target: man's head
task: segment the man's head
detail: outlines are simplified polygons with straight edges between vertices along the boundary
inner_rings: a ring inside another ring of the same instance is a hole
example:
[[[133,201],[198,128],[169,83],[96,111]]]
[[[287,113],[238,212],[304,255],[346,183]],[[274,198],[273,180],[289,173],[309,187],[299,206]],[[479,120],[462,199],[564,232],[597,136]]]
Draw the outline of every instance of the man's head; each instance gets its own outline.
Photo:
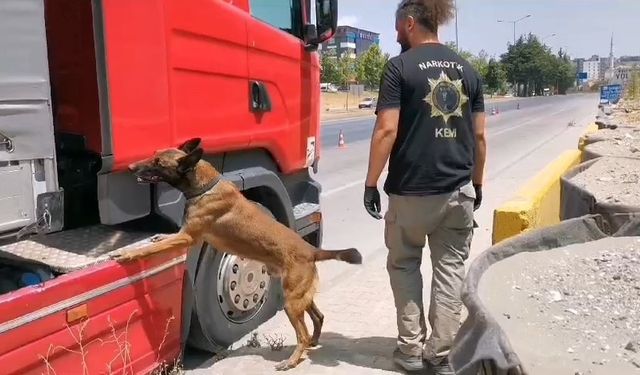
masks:
[[[403,52],[424,42],[424,40],[430,38],[437,39],[439,26],[449,21],[455,14],[455,8],[453,0],[402,0],[398,6],[396,13],[396,20],[397,40],[400,45]]]
[[[177,188],[181,189],[187,187],[191,181],[193,176],[193,172],[203,155],[203,150],[199,146],[200,142],[200,138],[195,138],[186,142],[177,148],[167,149],[158,151],[150,158],[129,165],[129,170],[137,176],[138,182],[143,183],[154,183],[165,182]]]

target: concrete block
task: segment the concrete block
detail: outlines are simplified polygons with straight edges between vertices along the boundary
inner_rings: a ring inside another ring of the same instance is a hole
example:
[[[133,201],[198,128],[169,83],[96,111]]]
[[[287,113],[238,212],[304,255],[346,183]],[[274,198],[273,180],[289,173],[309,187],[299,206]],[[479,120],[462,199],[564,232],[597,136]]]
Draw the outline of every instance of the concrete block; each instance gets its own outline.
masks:
[[[556,224],[560,222],[560,206],[561,194],[560,177],[569,170],[580,163],[582,155],[581,150],[568,150],[562,154],[531,179],[517,192],[515,196],[494,211],[492,240],[493,244],[526,231]]]

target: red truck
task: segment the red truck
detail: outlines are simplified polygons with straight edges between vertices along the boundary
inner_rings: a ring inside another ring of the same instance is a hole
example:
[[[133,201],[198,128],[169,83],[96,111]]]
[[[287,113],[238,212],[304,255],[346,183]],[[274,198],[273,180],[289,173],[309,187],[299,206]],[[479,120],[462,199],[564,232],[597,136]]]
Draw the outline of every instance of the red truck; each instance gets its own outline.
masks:
[[[320,187],[308,170],[316,171],[319,158],[320,69],[317,46],[336,32],[337,0],[298,0],[3,0],[0,8],[0,264],[0,374],[136,374],[153,372],[178,360],[186,344],[214,352],[230,345],[275,314],[282,304],[281,286],[267,274],[261,263],[231,256],[206,244],[170,251],[123,265],[110,260],[111,253],[150,242],[156,234],[176,232],[181,225],[184,197],[168,185],[140,185],[125,167],[161,148],[174,147],[190,137],[201,137],[208,159],[250,199],[317,247],[322,239],[322,217],[319,203]]]

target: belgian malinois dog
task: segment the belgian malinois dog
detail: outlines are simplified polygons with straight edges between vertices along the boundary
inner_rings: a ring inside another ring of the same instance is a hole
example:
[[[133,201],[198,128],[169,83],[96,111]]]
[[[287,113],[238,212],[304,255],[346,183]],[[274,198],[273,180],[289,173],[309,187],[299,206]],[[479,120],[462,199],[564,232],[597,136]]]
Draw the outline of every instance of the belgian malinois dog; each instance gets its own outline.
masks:
[[[268,215],[260,207],[246,199],[233,183],[223,180],[220,173],[209,163],[202,159],[203,153],[199,137],[186,142],[178,148],[157,151],[153,157],[131,164],[128,168],[138,177],[138,182],[149,183],[165,182],[182,192],[187,200],[183,225],[178,233],[156,243],[117,256],[118,261],[128,261],[160,252],[177,245],[186,245],[205,241],[217,249],[242,257],[262,262],[266,265],[271,275],[280,275],[286,300],[284,308],[297,336],[297,345],[290,358],[276,365],[276,370],[286,370],[296,367],[307,348],[317,345],[324,318],[313,300],[318,284],[316,261],[338,260],[353,264],[362,264],[362,257],[358,250],[352,248],[343,250],[329,251],[315,248],[300,237],[297,233]],[[304,321],[304,311],[309,314],[314,328],[311,338]]]

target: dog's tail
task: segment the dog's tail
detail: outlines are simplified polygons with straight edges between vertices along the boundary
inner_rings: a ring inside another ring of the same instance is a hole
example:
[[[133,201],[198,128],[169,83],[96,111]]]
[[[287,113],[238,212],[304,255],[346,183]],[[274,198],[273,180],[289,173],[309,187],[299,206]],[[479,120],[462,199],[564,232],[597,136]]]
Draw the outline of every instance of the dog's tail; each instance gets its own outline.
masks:
[[[358,250],[354,248],[348,248],[350,249],[338,250],[327,250],[317,249],[315,252],[315,261],[336,260],[342,261],[346,262],[350,264],[362,264],[362,256]]]

